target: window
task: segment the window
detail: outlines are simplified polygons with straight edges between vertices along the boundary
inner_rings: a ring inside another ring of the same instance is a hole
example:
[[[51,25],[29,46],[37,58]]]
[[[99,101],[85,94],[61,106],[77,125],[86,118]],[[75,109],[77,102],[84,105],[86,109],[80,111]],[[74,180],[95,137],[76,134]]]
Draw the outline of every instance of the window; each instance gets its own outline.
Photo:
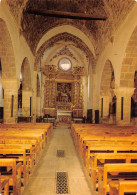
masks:
[[[71,64],[70,60],[66,58],[62,58],[59,62],[59,68],[64,71],[66,71],[70,70],[72,65]]]

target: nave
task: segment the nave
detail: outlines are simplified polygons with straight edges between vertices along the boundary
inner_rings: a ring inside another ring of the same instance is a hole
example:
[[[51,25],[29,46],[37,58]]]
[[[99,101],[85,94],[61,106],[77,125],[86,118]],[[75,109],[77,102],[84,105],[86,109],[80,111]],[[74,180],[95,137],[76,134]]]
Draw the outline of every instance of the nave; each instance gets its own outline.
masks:
[[[33,173],[30,177],[29,182],[24,191],[23,195],[32,195],[37,194],[42,195],[46,194],[47,195],[52,195],[57,194],[56,187],[56,172],[67,172],[68,178],[68,193],[71,195],[90,195],[92,194],[90,185],[88,185],[89,181],[84,168],[81,162],[80,161],[74,146],[71,135],[70,136],[70,131],[69,127],[65,125],[66,126],[59,126],[54,129],[53,130],[51,137],[47,144],[46,148],[43,152],[42,156],[39,161]],[[57,157],[57,150],[64,150],[64,157]]]

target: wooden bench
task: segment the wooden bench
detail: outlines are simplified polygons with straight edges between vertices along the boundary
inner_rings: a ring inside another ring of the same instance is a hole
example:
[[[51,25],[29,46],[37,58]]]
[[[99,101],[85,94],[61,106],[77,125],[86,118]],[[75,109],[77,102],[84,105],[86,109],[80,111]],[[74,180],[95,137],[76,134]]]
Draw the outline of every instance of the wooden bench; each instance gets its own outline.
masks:
[[[83,153],[83,161],[88,170],[89,166],[89,162],[91,154],[96,153],[116,153],[114,154],[121,153],[133,153],[131,152],[137,153],[137,143],[136,141],[133,145],[133,142],[120,142],[110,141],[112,142],[108,141],[89,141],[91,142],[87,142]]]
[[[11,191],[8,192],[8,186],[7,188],[8,183],[4,183],[9,179],[9,185],[14,187],[13,188],[13,195],[20,195],[21,193],[21,176],[23,176],[23,183],[25,187],[27,183],[29,178],[29,173],[33,171],[34,167],[34,164],[36,164],[42,152],[46,145],[47,140],[49,137],[51,133],[53,128],[53,124],[34,124],[30,123],[26,124],[21,124],[21,122],[18,126],[18,124],[9,124],[11,125],[0,124],[0,162],[3,162],[2,166],[7,167],[7,171],[6,172],[2,174],[1,178],[3,179],[0,183],[1,187],[0,190],[3,188],[5,194],[9,194]],[[11,175],[9,178],[9,171],[12,170],[14,171],[13,178],[15,178],[15,171],[16,173],[15,167],[12,169],[12,167],[7,165],[8,157],[11,161],[15,161],[14,165],[19,162],[21,163],[17,164],[18,173],[19,171],[21,172],[17,174],[16,182],[11,180]],[[19,175],[20,177],[20,183],[17,181]],[[20,169],[18,169],[19,164],[20,165]]]
[[[30,172],[32,172],[34,168],[35,163],[35,159],[38,157],[36,157],[37,153],[37,148],[33,147],[31,146],[33,145],[27,144],[0,144],[0,149],[21,149],[25,150],[26,153],[26,157],[27,156],[31,157],[29,158],[30,162],[29,161],[30,167]]]
[[[0,129],[5,128],[15,128],[13,129],[17,128],[21,128],[19,129],[24,128],[29,128],[30,130],[39,129],[43,131],[45,131],[45,133],[47,137],[47,139],[50,135],[53,129],[53,124],[51,123],[45,123],[47,124],[43,123],[26,123],[28,124],[24,123],[17,124],[19,123],[15,124],[0,124]]]
[[[31,138],[33,139],[21,138],[14,136],[13,137],[9,136],[1,137],[0,135],[0,144],[11,144],[26,145],[32,145],[32,148],[33,146],[36,150],[35,157],[35,165],[38,161],[41,153],[41,148],[39,143],[38,140]]]
[[[88,125],[84,124],[86,125],[80,125],[76,126],[72,125],[72,136],[74,140],[74,143],[77,149],[80,151],[82,150],[83,144],[84,141],[93,140],[99,141],[103,140],[107,140],[128,141],[136,141],[137,139],[137,130],[133,128],[133,129],[130,127],[127,128],[123,127],[112,126],[112,127],[108,125]]]
[[[79,153],[86,167],[88,172],[91,171],[91,180],[95,191],[96,185],[98,169],[100,171],[99,176],[102,169],[103,171],[103,166],[105,166],[109,156],[110,163],[118,163],[120,166],[121,162],[124,164],[126,164],[132,161],[133,159],[135,163],[136,162],[137,156],[137,129],[134,127],[123,127],[112,125],[106,125],[86,124],[72,124],[71,129],[71,133],[75,146]],[[98,160],[102,166],[101,168],[97,162]],[[105,194],[102,190],[101,195]],[[101,186],[101,182],[99,185]],[[119,162],[116,161],[119,160]]]
[[[2,134],[2,136],[0,132],[0,144],[31,144],[31,145],[36,147],[38,152],[39,157],[40,155],[41,154],[43,150],[41,141],[40,137],[36,136],[26,135],[22,134],[24,135],[15,134],[14,132],[14,134],[10,134],[11,132],[8,134],[9,133],[5,134]]]
[[[131,163],[132,160],[137,160],[137,153],[116,153],[118,154],[112,153],[96,153],[92,155],[91,154],[90,159],[91,176],[91,182],[93,186],[94,190],[96,190],[97,176],[98,172],[98,168],[101,167],[102,167],[107,163],[113,162],[114,163]]]
[[[21,163],[16,163],[16,160],[14,159],[0,159],[0,167],[6,167],[7,170],[5,174],[5,172],[2,172],[1,175],[2,179],[6,179],[7,180],[8,178],[9,182],[9,186],[13,186],[13,195],[21,195]],[[9,174],[8,175],[6,174],[9,173],[10,173],[11,170],[11,172],[10,176]],[[6,191],[8,191],[7,186],[6,190],[7,189]]]
[[[32,131],[30,132],[26,131],[28,132],[24,131],[19,131],[19,129],[12,129],[14,130],[8,129],[4,129],[0,130],[0,138],[4,139],[3,138],[5,137],[6,139],[7,137],[10,138],[15,138],[13,139],[17,138],[22,139],[20,138],[27,139],[31,139],[29,140],[33,139],[37,140],[40,146],[41,151],[43,150],[43,146],[45,143],[45,138],[44,138],[42,133],[36,132],[34,131],[33,133]]]
[[[118,181],[113,181],[109,183],[110,191],[110,193],[108,194],[113,195],[124,195],[124,193],[136,193],[137,195],[137,179],[136,181],[132,180],[133,181],[120,181],[116,182]]]
[[[2,195],[2,191],[4,194],[5,195],[9,195],[9,179],[5,179],[1,177],[0,178],[0,194]]]
[[[14,128],[2,128],[0,132],[0,135],[2,135],[6,133],[14,135],[18,135],[22,134],[21,135],[23,134],[25,136],[32,136],[39,137],[40,140],[41,138],[41,147],[42,149],[45,148],[48,137],[47,136],[47,132],[46,130],[38,129],[39,128],[35,129],[26,127],[19,128],[21,127],[16,127]]]
[[[29,168],[30,170],[29,165],[30,167],[29,162],[30,161],[29,156],[26,155],[26,151],[23,149],[0,149],[0,163],[2,159],[3,161],[3,158],[12,158],[12,159],[14,158],[17,162],[21,162],[22,167],[23,169],[22,168],[23,177],[23,181],[24,187],[27,183],[29,178]]]
[[[136,179],[137,181],[137,164],[135,163],[121,163],[123,164],[119,163],[121,164],[106,164],[105,163],[104,168],[99,168],[98,171],[98,189],[99,195],[106,195],[106,193],[110,191],[109,184],[110,180],[111,182],[113,178],[114,180],[113,176],[115,176],[115,179],[120,180],[121,178],[120,174],[122,173],[126,174],[125,173],[132,173],[132,178],[127,175],[125,175],[124,179],[123,176],[122,179],[122,180],[125,179],[127,180],[130,179],[128,180],[134,179],[132,180]],[[108,177],[108,173],[110,177],[109,179]]]

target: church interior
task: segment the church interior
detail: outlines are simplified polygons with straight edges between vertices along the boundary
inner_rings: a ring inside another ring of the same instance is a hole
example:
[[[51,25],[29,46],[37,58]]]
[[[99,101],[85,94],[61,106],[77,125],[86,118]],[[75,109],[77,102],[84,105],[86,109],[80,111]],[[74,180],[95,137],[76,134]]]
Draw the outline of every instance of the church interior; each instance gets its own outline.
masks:
[[[78,195],[112,195],[137,194],[137,1],[133,0],[15,0],[0,0],[0,195],[32,195],[36,194],[43,195],[65,194]]]

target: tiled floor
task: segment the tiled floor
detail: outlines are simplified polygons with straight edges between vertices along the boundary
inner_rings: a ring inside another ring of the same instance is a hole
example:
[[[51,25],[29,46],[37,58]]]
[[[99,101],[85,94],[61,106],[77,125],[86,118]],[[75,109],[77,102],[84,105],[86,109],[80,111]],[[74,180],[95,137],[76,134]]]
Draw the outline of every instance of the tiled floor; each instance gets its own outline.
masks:
[[[90,195],[92,194],[90,188],[86,179],[85,180],[85,175],[75,149],[72,139],[70,135],[70,129],[67,129],[69,128],[62,126],[60,126],[53,130],[53,133],[49,142],[38,164],[30,178],[29,182],[23,194],[24,195],[55,195],[56,193],[56,172],[68,172],[69,186],[70,193],[68,194],[75,195]],[[57,150],[64,150],[65,152],[65,157],[63,158],[58,158],[57,155]]]

